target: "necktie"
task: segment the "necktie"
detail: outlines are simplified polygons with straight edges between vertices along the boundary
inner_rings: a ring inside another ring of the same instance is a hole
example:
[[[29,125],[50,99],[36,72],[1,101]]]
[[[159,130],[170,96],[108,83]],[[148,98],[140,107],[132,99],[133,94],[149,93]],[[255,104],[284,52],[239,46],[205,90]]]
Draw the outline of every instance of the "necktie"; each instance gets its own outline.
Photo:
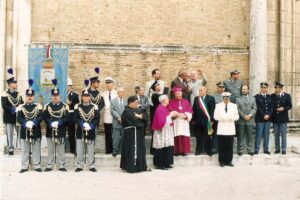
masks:
[[[109,100],[111,103],[111,92],[109,92]]]
[[[228,109],[227,108],[227,103],[225,106],[225,111],[227,114]]]

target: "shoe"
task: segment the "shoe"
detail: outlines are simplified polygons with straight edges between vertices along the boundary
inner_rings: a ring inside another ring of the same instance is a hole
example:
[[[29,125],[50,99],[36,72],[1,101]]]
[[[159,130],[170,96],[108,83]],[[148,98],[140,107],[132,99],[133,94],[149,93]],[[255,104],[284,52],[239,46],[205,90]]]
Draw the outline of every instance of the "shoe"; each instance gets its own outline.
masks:
[[[255,150],[254,155],[258,155],[258,151],[256,151]]]
[[[273,153],[278,154],[280,153],[280,150],[277,150]]]
[[[23,173],[28,171],[28,169],[22,169],[18,172],[21,173]]]
[[[235,166],[231,163],[227,164],[227,166],[233,167]]]
[[[201,155],[200,154],[200,152],[199,151],[195,151],[195,156]]]
[[[254,154],[255,153],[252,152],[248,153],[248,155],[253,156]]]
[[[64,168],[59,168],[59,171],[65,172],[68,171]]]
[[[144,171],[152,172],[152,169],[150,168],[148,168]]]
[[[35,169],[36,172],[42,172],[42,169],[40,168]]]
[[[52,168],[46,168],[45,167],[44,172],[48,172],[52,171]]]
[[[206,154],[210,157],[212,157],[213,154],[210,152],[209,152]]]
[[[238,155],[241,156],[244,154],[242,152],[238,152]]]
[[[173,168],[173,166],[169,165],[167,166],[164,167],[166,168]]]
[[[113,153],[112,156],[115,157],[117,156],[117,153]]]
[[[224,167],[226,165],[222,162],[220,162],[220,167]]]
[[[92,169],[90,169],[88,170],[92,172],[96,172],[98,171],[94,168],[90,168]]]
[[[165,170],[169,170],[167,168],[163,167],[157,167],[156,169]]]
[[[9,155],[14,155],[14,154],[13,150],[12,152],[9,152]]]
[[[75,171],[75,172],[79,172],[84,170],[80,168],[76,168]]]
[[[286,155],[286,151],[282,151],[282,155]]]
[[[268,151],[264,151],[264,154],[266,154],[270,155],[271,153]]]

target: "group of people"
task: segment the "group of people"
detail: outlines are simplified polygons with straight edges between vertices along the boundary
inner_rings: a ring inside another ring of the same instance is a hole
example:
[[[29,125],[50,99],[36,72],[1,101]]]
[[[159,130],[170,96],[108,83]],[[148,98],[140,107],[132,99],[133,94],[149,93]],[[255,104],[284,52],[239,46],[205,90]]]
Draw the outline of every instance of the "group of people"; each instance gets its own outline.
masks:
[[[17,90],[17,83],[11,68],[8,72],[13,76],[7,80],[8,88],[1,97],[2,106],[4,111],[3,119],[6,129],[9,155],[13,155],[14,150],[13,139],[13,132],[16,127],[16,123],[20,123],[20,133],[22,152],[21,160],[22,166],[20,173],[28,171],[31,163],[35,171],[41,172],[40,160],[41,132],[41,122],[45,121],[48,152],[47,166],[44,171],[49,172],[58,165],[58,170],[65,171],[65,144],[67,132],[70,145],[70,151],[77,156],[75,172],[81,172],[86,166],[91,172],[96,172],[95,163],[95,141],[99,132],[100,110],[104,110],[105,154],[110,154],[114,157],[121,153],[120,168],[128,172],[149,171],[146,161],[145,135],[149,123],[152,138],[150,151],[153,156],[153,164],[158,169],[166,170],[172,167],[174,161],[173,156],[186,155],[190,153],[190,139],[191,133],[195,135],[197,144],[194,155],[206,154],[210,156],[218,152],[220,166],[232,166],[234,135],[238,142],[237,153],[241,156],[246,152],[250,155],[258,154],[262,137],[264,138],[264,154],[270,154],[269,145],[269,137],[271,122],[273,122],[276,149],[274,153],[286,154],[286,140],[288,116],[288,112],[292,107],[291,96],[283,91],[283,84],[276,81],[274,85],[275,91],[272,95],[268,94],[269,83],[264,82],[260,83],[260,90],[255,96],[249,95],[249,87],[239,78],[240,70],[231,70],[229,79],[217,83],[217,93],[213,96],[208,94],[206,86],[208,80],[202,70],[188,72],[184,70],[180,70],[177,77],[172,82],[170,88],[166,87],[165,82],[160,79],[160,72],[157,68],[152,71],[153,80],[146,83],[146,87],[135,86],[135,95],[124,98],[124,88],[120,87],[116,90],[114,87],[115,81],[110,77],[105,78],[106,91],[99,93],[99,68],[95,68],[96,76],[84,81],[85,87],[81,93],[81,98],[72,88],[72,80],[68,78],[68,87],[66,104],[61,101],[56,79],[52,80],[51,102],[43,107],[34,101],[33,79],[28,80],[29,87],[26,91],[25,103]],[[150,120],[147,114],[150,109]]]

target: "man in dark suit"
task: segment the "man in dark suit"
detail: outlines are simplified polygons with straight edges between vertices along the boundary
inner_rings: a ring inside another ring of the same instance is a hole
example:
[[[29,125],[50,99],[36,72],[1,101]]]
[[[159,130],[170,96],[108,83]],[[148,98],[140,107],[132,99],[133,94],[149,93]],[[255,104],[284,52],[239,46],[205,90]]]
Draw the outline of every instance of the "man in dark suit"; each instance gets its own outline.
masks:
[[[274,109],[272,105],[272,102],[271,95],[268,94],[268,83],[264,82],[260,83],[260,93],[256,94],[255,96],[257,108],[257,111],[255,119],[256,123],[256,129],[255,146],[255,150],[254,154],[258,154],[262,137],[264,137],[264,153],[270,155],[269,148],[269,138],[270,126],[271,122],[270,122]]]
[[[173,88],[176,87],[176,86],[181,88],[182,90],[182,97],[187,100],[190,101],[190,93],[187,79],[188,75],[186,70],[180,70],[178,73],[178,77],[171,82],[171,92]],[[171,97],[173,100],[174,96],[173,93],[171,93]]]
[[[275,82],[275,91],[276,92],[271,95],[274,111],[272,117],[275,139],[275,145],[276,149],[275,154],[281,153],[280,152],[280,135],[281,137],[281,143],[282,155],[286,154],[286,141],[287,127],[287,123],[289,119],[288,116],[288,112],[292,107],[292,102],[290,94],[283,92],[283,87],[284,85],[278,82]]]
[[[70,145],[70,151],[72,154],[76,154],[76,149],[75,132],[75,126],[74,113],[74,109],[75,105],[79,103],[79,98],[77,93],[73,91],[72,86],[73,85],[72,81],[68,76],[67,89],[67,94],[66,103],[69,107],[69,111],[68,130],[68,137]]]
[[[203,150],[210,156],[212,155],[211,150],[211,138],[209,133],[213,132],[211,128],[213,124],[213,117],[215,106],[215,100],[213,96],[207,95],[207,90],[205,86],[199,88],[199,96],[194,98],[193,111],[193,115],[192,122],[195,124],[196,130],[197,147],[196,148],[195,155],[199,155]]]

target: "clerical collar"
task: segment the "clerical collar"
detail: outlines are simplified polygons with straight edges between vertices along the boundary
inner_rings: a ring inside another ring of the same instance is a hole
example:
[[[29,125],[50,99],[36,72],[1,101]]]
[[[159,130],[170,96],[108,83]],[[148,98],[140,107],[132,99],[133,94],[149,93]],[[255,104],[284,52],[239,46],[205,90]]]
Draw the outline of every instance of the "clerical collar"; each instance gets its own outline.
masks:
[[[183,79],[181,79],[178,75],[179,80],[183,83]]]

